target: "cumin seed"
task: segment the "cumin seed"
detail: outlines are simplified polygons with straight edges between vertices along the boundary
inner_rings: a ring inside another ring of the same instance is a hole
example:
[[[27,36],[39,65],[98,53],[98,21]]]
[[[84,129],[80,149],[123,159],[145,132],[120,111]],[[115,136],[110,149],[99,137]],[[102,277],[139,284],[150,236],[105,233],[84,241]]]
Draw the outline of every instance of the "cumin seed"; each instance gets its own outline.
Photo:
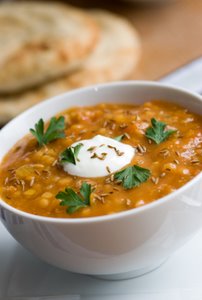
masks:
[[[21,183],[19,179],[16,179],[17,186],[18,185],[22,184]]]
[[[192,162],[190,163],[195,164],[199,164],[200,162],[198,159],[194,159],[190,161]]]
[[[99,195],[95,194],[94,193],[94,198],[100,200],[101,200],[101,197]]]
[[[98,147],[95,146],[91,146],[93,147],[90,147],[86,150],[92,152],[93,151]]]
[[[12,181],[16,181],[16,176],[14,174],[14,176],[9,178],[10,183]]]
[[[161,153],[164,157],[168,157],[170,155],[170,151],[166,148],[165,148],[161,150],[160,151],[160,155]]]
[[[106,178],[105,181],[105,183],[111,183],[111,182],[110,178]]]
[[[4,185],[7,185],[8,181],[9,183],[9,178],[7,177],[6,176],[4,183]]]
[[[140,153],[145,153],[147,149],[146,148],[145,146],[138,144],[136,148]]]
[[[85,129],[83,130],[82,131],[81,129],[80,134],[83,134],[87,132],[87,130]]]
[[[131,139],[130,135],[128,133],[124,133],[124,135],[127,139]]]
[[[68,138],[74,139],[76,137],[74,136],[76,135],[72,134],[68,136],[70,137]]]
[[[102,156],[106,156],[108,154],[106,152],[102,152],[101,154]]]
[[[114,120],[105,120],[103,124],[103,126],[104,128],[109,127],[109,129],[114,130],[116,127],[116,122],[115,124]]]
[[[178,129],[177,134],[177,138],[183,138],[183,135],[182,134]]]
[[[57,158],[52,164],[53,165],[50,165],[54,167],[58,162]]]
[[[125,202],[126,206],[130,206],[131,204],[131,200],[129,199],[125,199]]]
[[[34,170],[34,171],[39,177],[41,174],[38,170]]]
[[[179,165],[180,163],[176,158],[174,161],[175,164]]]
[[[109,193],[104,193],[99,195],[102,197],[105,197],[109,195]]]
[[[114,180],[114,175],[113,173],[110,177],[111,182],[115,181]]]
[[[116,184],[120,185],[122,182],[122,180],[116,180]]]
[[[35,177],[32,177],[31,181],[30,182],[30,187],[32,187],[33,186],[35,181]]]
[[[116,124],[114,123],[112,123],[111,128],[113,130],[115,130],[116,126]]]
[[[157,185],[159,181],[159,177],[153,177],[152,175],[151,180],[155,185]]]
[[[118,156],[120,156],[124,155],[124,152],[120,152],[118,149],[117,152],[116,152]]]
[[[108,121],[106,119],[103,124],[103,127],[107,127],[108,123]]]
[[[15,173],[15,169],[13,168],[8,170],[10,173]]]
[[[108,125],[109,127],[109,129],[114,130],[116,128],[116,124],[114,120],[110,120]]]
[[[46,169],[45,169],[41,171],[43,172],[41,173],[44,173],[50,175],[50,171]]]
[[[97,200],[99,200],[103,205],[105,202],[105,201],[104,197],[102,197],[96,194],[94,194],[94,198]]]
[[[179,157],[180,156],[180,152],[179,151],[175,151],[175,154]]]
[[[106,165],[106,169],[109,174],[111,173],[111,171],[108,165],[107,167]]]
[[[95,153],[89,158],[95,159],[93,158],[97,158],[101,160],[104,160],[107,155],[107,153],[103,153],[105,152],[101,153],[101,157],[100,155],[99,157],[97,153]]]
[[[110,145],[107,145],[108,148],[113,149],[118,156],[121,156],[125,153],[123,152],[122,152],[115,147]]]
[[[127,110],[126,113],[126,114],[134,116],[137,114],[136,111],[131,110]]]
[[[22,188],[23,193],[25,190],[25,181],[24,180],[20,180]]]
[[[119,128],[124,129],[128,127],[129,126],[125,123],[123,123],[119,125]]]

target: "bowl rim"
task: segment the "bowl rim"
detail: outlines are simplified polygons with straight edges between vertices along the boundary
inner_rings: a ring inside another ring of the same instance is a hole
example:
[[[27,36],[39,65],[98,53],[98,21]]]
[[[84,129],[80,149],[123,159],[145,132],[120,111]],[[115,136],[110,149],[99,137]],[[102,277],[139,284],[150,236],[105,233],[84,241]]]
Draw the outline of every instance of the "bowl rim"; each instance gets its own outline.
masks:
[[[198,182],[202,179],[202,172],[201,172],[189,181],[184,185],[178,189],[165,196],[158,199],[157,200],[139,207],[124,211],[114,213],[114,214],[105,215],[89,217],[75,218],[58,218],[35,215],[18,209],[10,205],[0,198],[0,211],[3,207],[14,214],[25,218],[30,220],[42,222],[46,223],[69,224],[77,224],[90,223],[107,222],[128,217],[146,212],[156,207],[160,206],[169,201],[174,197],[178,197],[180,193],[185,193],[188,188]],[[93,90],[97,91],[98,89],[107,88],[111,88],[133,86],[161,87],[178,93],[184,93],[201,101],[202,106],[202,96],[194,92],[172,85],[159,82],[150,81],[144,80],[127,80],[125,81],[119,81],[107,83],[97,84],[86,87],[80,88],[70,91],[61,94],[50,98],[44,101],[33,106],[22,113],[13,119],[0,130],[0,135],[1,137],[1,132],[7,130],[8,127],[23,117],[30,114],[33,111],[40,109],[48,103],[54,102],[61,98],[63,98],[67,95],[72,95],[76,94],[80,92],[90,92]]]

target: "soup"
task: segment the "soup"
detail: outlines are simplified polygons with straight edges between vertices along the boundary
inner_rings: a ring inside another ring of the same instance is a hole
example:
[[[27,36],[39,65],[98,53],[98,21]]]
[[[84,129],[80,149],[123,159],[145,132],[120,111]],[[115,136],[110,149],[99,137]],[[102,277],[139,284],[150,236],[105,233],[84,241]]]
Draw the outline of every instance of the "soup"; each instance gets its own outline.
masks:
[[[37,122],[34,128],[12,148],[4,158],[0,167],[0,195],[5,202],[18,209],[36,215],[58,218],[71,218],[90,217],[111,214],[140,207],[157,200],[181,187],[202,171],[202,117],[190,112],[186,109],[175,104],[162,101],[152,101],[139,105],[111,104],[100,104],[95,106],[71,108],[54,117],[46,125],[42,119]]]

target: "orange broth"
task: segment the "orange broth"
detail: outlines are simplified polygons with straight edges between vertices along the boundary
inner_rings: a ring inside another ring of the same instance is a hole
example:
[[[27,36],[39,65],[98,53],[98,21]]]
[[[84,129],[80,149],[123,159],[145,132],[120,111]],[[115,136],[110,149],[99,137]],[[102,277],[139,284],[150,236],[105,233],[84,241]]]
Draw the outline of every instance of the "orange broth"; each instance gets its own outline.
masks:
[[[75,107],[67,110],[60,114],[65,117],[65,138],[56,140],[40,148],[35,138],[30,134],[21,139],[8,153],[4,158],[0,167],[0,194],[3,200],[12,206],[20,210],[36,215],[59,218],[72,218],[97,216],[111,214],[139,207],[152,202],[178,189],[202,171],[202,117],[190,112],[176,104],[160,101],[152,101],[141,105],[107,104],[85,107]],[[113,138],[125,133],[126,135],[122,142],[131,145],[136,148],[136,153],[130,165],[137,165],[150,170],[151,176],[147,181],[131,189],[126,189],[115,181],[111,175],[100,178],[82,178],[67,174],[58,163],[58,158],[61,152],[73,143],[77,141],[91,138],[98,134]],[[90,206],[82,208],[71,214],[67,213],[67,207],[60,205],[60,200],[55,198],[56,194],[68,187],[78,192],[84,180],[95,188],[90,197]],[[145,131],[151,124],[151,117],[168,124],[168,128],[176,129],[176,133],[172,134],[168,139],[159,144],[154,143],[145,136]]]

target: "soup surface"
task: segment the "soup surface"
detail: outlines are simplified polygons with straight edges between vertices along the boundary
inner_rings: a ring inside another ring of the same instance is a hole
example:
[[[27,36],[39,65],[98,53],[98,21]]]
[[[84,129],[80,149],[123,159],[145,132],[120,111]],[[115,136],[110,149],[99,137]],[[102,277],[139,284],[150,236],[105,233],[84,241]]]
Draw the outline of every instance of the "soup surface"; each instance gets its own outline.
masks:
[[[176,190],[200,173],[202,169],[202,117],[192,113],[177,105],[161,101],[151,101],[141,105],[103,104],[87,107],[77,107],[69,109],[61,113],[62,119],[58,116],[43,128],[42,119],[32,132],[20,140],[9,152],[4,158],[0,167],[0,194],[3,200],[17,209],[37,215],[59,218],[68,218],[89,217],[110,214],[139,207],[156,200]],[[95,152],[103,147],[103,151]],[[94,140],[99,141],[94,144]]]

